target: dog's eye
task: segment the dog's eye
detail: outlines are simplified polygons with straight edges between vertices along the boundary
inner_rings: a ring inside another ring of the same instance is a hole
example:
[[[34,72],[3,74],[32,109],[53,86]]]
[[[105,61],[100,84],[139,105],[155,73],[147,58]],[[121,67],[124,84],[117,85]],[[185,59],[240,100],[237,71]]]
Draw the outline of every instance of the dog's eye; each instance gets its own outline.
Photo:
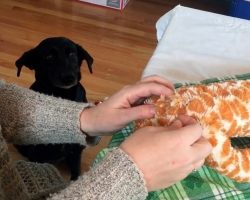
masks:
[[[51,54],[48,55],[44,58],[47,60],[52,60],[54,56]]]
[[[69,55],[69,57],[75,56],[77,54],[74,52],[70,52]]]

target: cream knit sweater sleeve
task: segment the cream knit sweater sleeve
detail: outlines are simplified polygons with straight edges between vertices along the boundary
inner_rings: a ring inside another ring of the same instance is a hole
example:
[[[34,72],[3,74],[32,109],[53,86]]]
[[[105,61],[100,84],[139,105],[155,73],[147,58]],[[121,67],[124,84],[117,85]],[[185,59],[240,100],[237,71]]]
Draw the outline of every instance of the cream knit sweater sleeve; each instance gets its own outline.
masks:
[[[10,142],[18,144],[34,144],[43,142],[51,144],[52,138],[54,143],[69,142],[77,142],[74,140],[85,142],[85,136],[80,130],[79,116],[81,111],[90,104],[77,103],[52,97],[34,92],[30,90],[6,83],[0,80],[0,125],[2,129],[3,136]],[[54,200],[140,200],[144,200],[147,195],[147,190],[145,186],[143,175],[128,155],[124,153],[121,149],[117,148],[110,152],[101,162],[84,174],[76,181],[71,183],[68,187],[57,194],[52,195],[50,198]],[[55,137],[51,138],[51,132],[55,134]]]
[[[120,148],[116,148],[107,154],[104,160],[82,176],[76,181],[71,183],[68,187],[57,194],[52,195],[52,197],[48,200],[142,200],[146,199],[148,193],[143,179],[143,175],[128,155],[123,152]]]
[[[78,103],[72,101],[64,100],[50,96],[38,93],[28,89],[16,86],[12,84],[8,84],[0,80],[0,124],[2,128],[2,133],[6,140],[15,144],[32,144],[65,143],[79,143],[86,146],[86,137],[80,130],[80,112],[90,104]]]

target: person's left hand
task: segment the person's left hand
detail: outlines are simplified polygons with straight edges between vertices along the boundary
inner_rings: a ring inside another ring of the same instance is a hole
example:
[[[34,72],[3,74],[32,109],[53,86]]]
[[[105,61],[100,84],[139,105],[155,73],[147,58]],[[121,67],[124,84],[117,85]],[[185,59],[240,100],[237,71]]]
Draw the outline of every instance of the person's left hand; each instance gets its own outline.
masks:
[[[163,95],[168,96],[172,94],[174,89],[173,85],[168,81],[158,76],[150,76],[145,78],[133,85],[126,86],[102,103],[88,109],[83,110],[80,117],[81,130],[87,133],[91,136],[109,134],[122,128],[132,121],[139,119],[143,119],[153,117],[155,113],[155,109],[153,105],[137,105],[138,101],[146,97],[153,95]]]
[[[149,192],[161,189],[166,188],[185,178],[193,171],[201,167],[204,163],[206,157],[210,154],[212,147],[208,140],[202,136],[202,127],[195,119],[189,116],[181,115],[176,118],[171,125],[167,127],[159,126],[147,126],[137,130],[122,142],[119,148],[121,148],[131,159],[136,165],[142,173],[142,177]]]

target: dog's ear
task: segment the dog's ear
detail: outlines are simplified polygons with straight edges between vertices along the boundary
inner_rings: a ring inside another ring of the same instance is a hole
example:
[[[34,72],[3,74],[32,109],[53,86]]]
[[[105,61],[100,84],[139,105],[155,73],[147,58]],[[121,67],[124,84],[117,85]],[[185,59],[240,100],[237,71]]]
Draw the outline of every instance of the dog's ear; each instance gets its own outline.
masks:
[[[91,72],[89,73],[92,73],[92,69],[93,59],[86,50],[81,47],[80,45],[76,44],[77,49],[78,53],[78,58],[79,66],[81,65],[83,60],[85,59],[87,62],[89,71]]]
[[[22,67],[25,66],[32,70],[35,69],[36,64],[38,60],[37,57],[38,57],[37,54],[36,48],[34,48],[26,52],[17,60],[16,60],[15,64],[17,68],[17,75],[19,78],[21,71]]]

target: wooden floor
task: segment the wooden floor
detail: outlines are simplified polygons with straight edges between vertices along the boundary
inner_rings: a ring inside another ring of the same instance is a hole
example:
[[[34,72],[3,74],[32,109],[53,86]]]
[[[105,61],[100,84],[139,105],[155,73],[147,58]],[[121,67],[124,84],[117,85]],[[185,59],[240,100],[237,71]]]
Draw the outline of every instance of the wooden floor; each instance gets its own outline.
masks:
[[[25,51],[35,46],[44,38],[56,36],[64,36],[69,38],[83,47],[94,57],[93,74],[89,74],[85,62],[82,67],[82,78],[81,83],[85,86],[89,101],[100,100],[110,95],[125,85],[133,83],[140,79],[141,73],[152,54],[157,44],[156,39],[155,24],[158,18],[178,4],[195,8],[222,13],[226,12],[226,7],[222,4],[215,1],[203,0],[130,0],[124,11],[122,12],[79,2],[75,0],[42,0],[38,1],[30,0],[0,0],[0,78],[9,82],[13,82],[24,87],[29,87],[34,80],[33,72],[24,68],[20,77],[16,77],[16,69],[14,64],[17,58]],[[102,140],[100,144],[96,147],[91,148],[84,152],[82,164],[83,171],[87,170],[91,162],[99,150],[106,146],[110,138],[107,137]],[[13,153],[14,158],[20,158],[18,154]]]

